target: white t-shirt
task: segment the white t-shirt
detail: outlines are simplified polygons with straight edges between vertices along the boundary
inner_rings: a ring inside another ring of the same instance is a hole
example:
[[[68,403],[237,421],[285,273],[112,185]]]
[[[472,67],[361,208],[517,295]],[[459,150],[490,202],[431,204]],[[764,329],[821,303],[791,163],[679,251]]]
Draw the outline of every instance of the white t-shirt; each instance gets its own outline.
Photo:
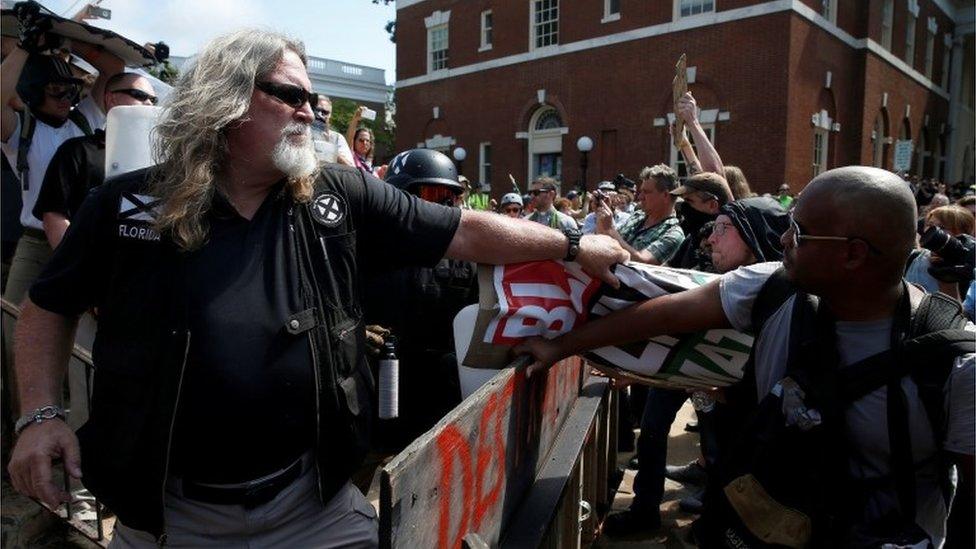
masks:
[[[18,180],[17,184],[21,187],[23,205],[20,216],[22,226],[40,230],[43,228],[41,220],[33,216],[32,211],[37,200],[48,165],[60,145],[69,139],[85,135],[83,130],[69,119],[57,129],[37,119],[34,134],[27,154],[28,166],[28,189],[24,191],[22,182]],[[92,98],[89,96],[79,102],[75,108],[87,118],[92,130],[104,127],[106,118]],[[16,127],[8,140],[0,145],[10,164],[16,172],[18,149],[20,140],[21,118],[18,114]]]
[[[315,147],[316,153],[320,161],[333,163],[338,161],[338,158],[343,158],[348,165],[353,165],[353,160],[352,153],[344,137],[334,130],[329,130],[328,135],[318,131],[313,139],[313,143]]]
[[[912,451],[916,463],[928,461],[916,474],[916,523],[929,534],[937,548],[944,543],[947,512],[940,489],[937,463],[930,459],[937,449],[930,423],[921,401],[917,396],[917,387],[909,376],[901,381],[907,399]],[[890,448],[888,439],[886,387],[880,388],[853,403],[846,412],[848,436],[854,454],[850,464],[854,478],[876,478],[890,473]],[[976,356],[971,354],[958,358],[944,388],[947,425],[943,448],[954,453],[973,455],[976,450]],[[762,400],[785,375],[789,350],[791,314],[795,298],[791,297],[768,319],[755,343],[755,368],[757,397]],[[735,329],[752,332],[751,319],[752,307],[762,285],[782,264],[775,262],[750,265],[725,274],[720,281],[720,292],[724,313]],[[892,318],[879,321],[836,323],[838,348],[843,367],[890,348]],[[878,517],[897,504],[897,493],[878,493],[870,502],[865,514],[869,519]],[[970,322],[965,329],[976,331]]]

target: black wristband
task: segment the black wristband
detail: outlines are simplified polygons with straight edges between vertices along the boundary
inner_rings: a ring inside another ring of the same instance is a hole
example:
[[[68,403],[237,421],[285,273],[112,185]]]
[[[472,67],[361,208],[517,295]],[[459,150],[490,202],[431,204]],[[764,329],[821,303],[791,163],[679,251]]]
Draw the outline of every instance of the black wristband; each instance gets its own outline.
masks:
[[[580,250],[580,243],[582,232],[576,229],[566,229],[562,231],[568,239],[568,243],[566,256],[564,257],[564,261],[571,262],[576,260]]]

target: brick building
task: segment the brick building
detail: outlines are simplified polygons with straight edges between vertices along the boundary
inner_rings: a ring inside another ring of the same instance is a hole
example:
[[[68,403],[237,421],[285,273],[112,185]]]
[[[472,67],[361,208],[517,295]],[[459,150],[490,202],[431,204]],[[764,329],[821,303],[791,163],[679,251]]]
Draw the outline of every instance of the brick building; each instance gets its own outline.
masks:
[[[682,53],[687,53],[689,86],[701,109],[700,117],[726,163],[741,166],[756,191],[772,191],[785,180],[798,190],[816,173],[838,165],[869,164],[892,168],[897,139],[913,140],[912,170],[925,176],[951,178],[956,158],[969,154],[968,166],[956,169],[958,178],[972,173],[972,8],[946,0],[549,0],[397,0],[397,148],[466,148],[465,175],[491,184],[495,196],[509,190],[508,173],[522,183],[540,173],[556,174],[568,189],[581,179],[577,138],[588,135],[594,142],[587,173],[589,188],[621,171],[633,178],[644,165],[665,162],[683,171],[666,125],[673,116],[671,89],[674,63]],[[961,124],[969,127],[955,131],[949,115],[953,109]],[[965,94],[950,109],[950,88]],[[968,29],[965,37],[955,36],[956,27]],[[957,74],[949,69],[954,55]]]

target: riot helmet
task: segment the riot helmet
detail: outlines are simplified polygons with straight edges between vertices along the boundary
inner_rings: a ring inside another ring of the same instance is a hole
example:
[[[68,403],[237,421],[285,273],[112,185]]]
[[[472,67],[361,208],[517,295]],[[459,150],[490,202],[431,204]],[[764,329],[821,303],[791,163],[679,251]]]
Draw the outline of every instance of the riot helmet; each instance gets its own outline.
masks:
[[[385,181],[400,189],[432,202],[449,205],[453,205],[456,198],[461,195],[464,189],[459,182],[456,168],[452,160],[442,153],[429,149],[412,149],[398,154],[390,163],[386,174]]]

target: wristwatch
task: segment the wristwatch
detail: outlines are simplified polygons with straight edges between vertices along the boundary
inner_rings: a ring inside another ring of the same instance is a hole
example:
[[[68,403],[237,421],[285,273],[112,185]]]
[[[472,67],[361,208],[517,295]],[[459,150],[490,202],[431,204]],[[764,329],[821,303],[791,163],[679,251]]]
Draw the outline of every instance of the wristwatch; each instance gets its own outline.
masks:
[[[582,232],[577,229],[564,229],[563,232],[568,239],[567,253],[563,261],[571,262],[575,260],[580,250],[580,243]]]
[[[14,427],[14,435],[20,435],[22,431],[32,424],[39,423],[57,418],[63,420],[65,419],[65,413],[64,409],[56,405],[47,405],[36,409],[26,414],[17,420]]]

